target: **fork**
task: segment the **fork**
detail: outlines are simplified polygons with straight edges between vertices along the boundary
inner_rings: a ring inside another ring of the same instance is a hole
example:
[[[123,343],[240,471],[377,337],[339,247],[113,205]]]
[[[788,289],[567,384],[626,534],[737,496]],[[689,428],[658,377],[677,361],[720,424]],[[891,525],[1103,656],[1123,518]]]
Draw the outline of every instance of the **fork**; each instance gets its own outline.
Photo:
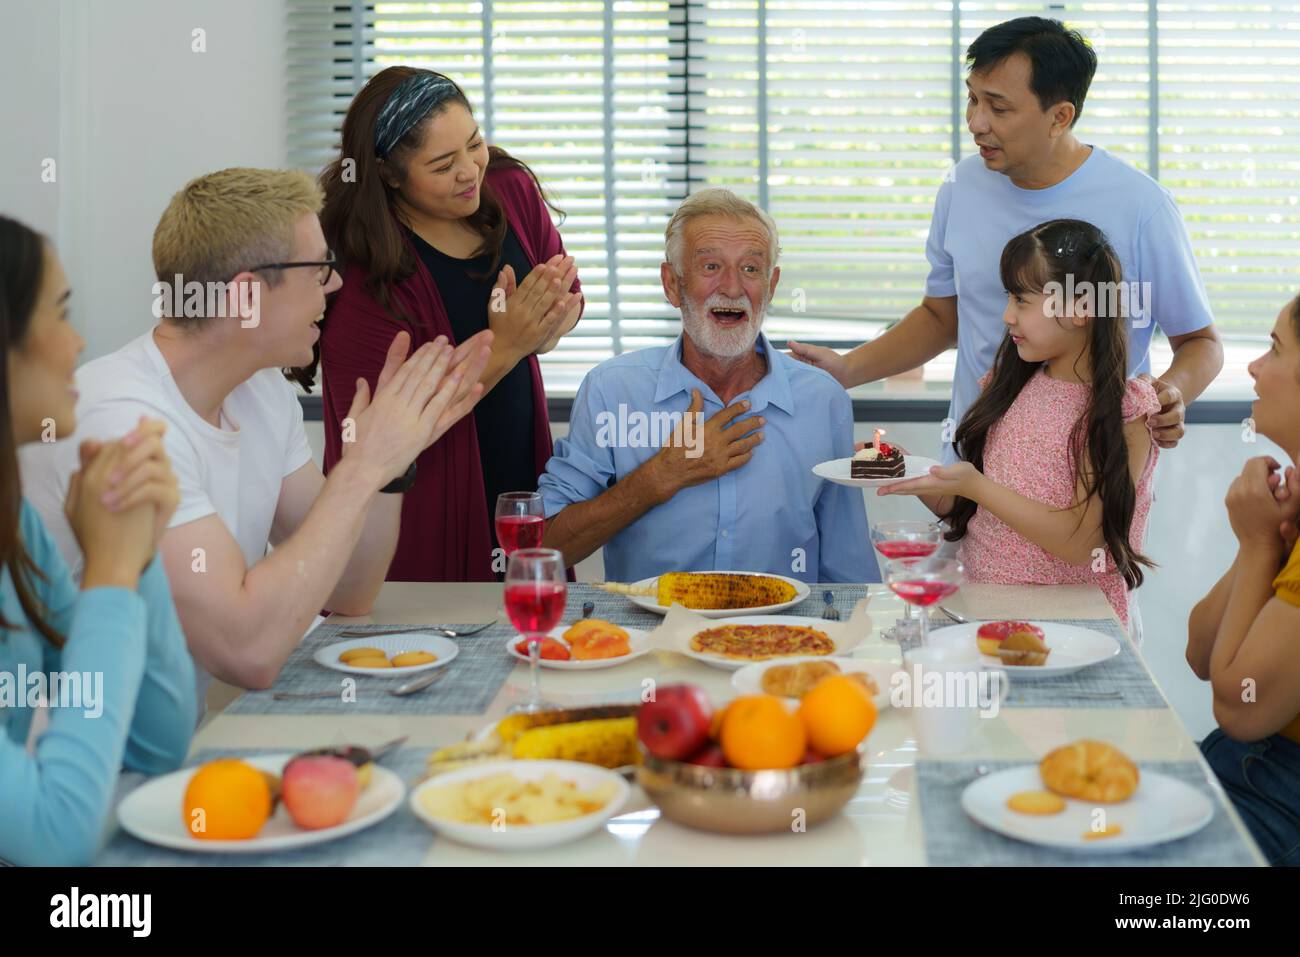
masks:
[[[832,621],[838,621],[842,618],[840,614],[833,604],[833,596],[831,591],[828,590],[823,593],[823,598],[825,605],[821,615],[821,619]]]
[[[338,633],[338,637],[354,638],[359,637],[375,637],[416,632],[432,631],[449,638],[461,638],[477,634],[496,624],[496,619],[466,631],[459,631],[455,629],[435,625],[421,626],[415,626],[378,631],[356,630],[346,630]]]

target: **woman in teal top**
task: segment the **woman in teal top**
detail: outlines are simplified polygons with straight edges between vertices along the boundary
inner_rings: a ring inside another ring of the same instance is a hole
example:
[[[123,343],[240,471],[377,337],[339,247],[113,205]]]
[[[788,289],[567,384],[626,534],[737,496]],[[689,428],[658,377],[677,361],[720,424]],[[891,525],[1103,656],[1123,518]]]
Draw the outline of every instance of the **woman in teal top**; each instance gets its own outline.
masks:
[[[185,757],[196,720],[195,675],[155,546],[178,500],[176,481],[162,447],[162,424],[146,421],[119,442],[82,444],[81,469],[71,480],[65,508],[86,560],[82,583],[77,586],[36,512],[20,497],[16,446],[70,435],[75,425],[74,368],[84,343],[67,320],[68,286],[55,253],[39,235],[20,223],[0,216],[0,340],[7,360],[0,364],[0,682],[0,859],[23,865],[89,864],[100,845],[120,767],[154,773],[176,769]],[[46,689],[49,724],[29,747],[38,689]]]

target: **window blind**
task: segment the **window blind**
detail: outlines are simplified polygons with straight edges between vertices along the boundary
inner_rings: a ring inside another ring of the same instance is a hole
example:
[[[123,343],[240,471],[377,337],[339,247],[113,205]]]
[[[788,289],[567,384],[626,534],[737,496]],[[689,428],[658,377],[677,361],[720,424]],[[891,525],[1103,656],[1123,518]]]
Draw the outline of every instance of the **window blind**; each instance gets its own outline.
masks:
[[[1084,32],[1099,53],[1100,64],[1078,132],[1161,180],[1181,204],[1219,323],[1228,334],[1264,336],[1277,309],[1293,291],[1289,267],[1300,229],[1300,138],[1295,135],[1300,104],[1300,3],[994,2],[890,2],[886,0],[604,0],[383,3],[289,0],[289,155],[293,164],[315,172],[333,156],[346,103],[364,79],[388,65],[408,62],[451,74],[467,90],[489,139],[529,163],[567,215],[562,224],[566,246],[577,258],[587,298],[585,319],[544,362],[575,377],[592,364],[618,352],[666,342],[679,331],[679,318],[663,299],[658,273],[667,218],[686,193],[705,186],[726,186],[767,208],[781,228],[783,276],[766,325],[769,334],[850,343],[870,337],[918,303],[927,268],[923,250],[935,193],[950,163],[974,151],[965,124],[964,49],[987,26],[1024,14],[1053,16]]]

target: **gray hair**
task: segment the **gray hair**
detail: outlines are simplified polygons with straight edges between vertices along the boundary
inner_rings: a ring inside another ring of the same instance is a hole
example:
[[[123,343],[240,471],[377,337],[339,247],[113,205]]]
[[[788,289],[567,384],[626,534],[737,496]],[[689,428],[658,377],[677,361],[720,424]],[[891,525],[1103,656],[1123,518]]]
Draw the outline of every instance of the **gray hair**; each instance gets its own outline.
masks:
[[[702,216],[723,215],[738,219],[753,219],[761,223],[768,234],[769,272],[776,265],[780,252],[778,233],[774,220],[764,211],[752,203],[723,188],[708,188],[693,193],[680,204],[670,220],[665,231],[666,257],[677,276],[683,275],[684,236],[686,224],[691,220]]]

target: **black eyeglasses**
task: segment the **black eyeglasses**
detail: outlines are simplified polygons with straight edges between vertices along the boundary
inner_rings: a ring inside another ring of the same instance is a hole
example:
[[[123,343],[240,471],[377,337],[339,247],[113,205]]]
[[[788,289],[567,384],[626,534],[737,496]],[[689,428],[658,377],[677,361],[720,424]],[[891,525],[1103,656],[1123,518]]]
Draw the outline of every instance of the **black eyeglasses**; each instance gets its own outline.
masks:
[[[281,269],[315,267],[319,269],[319,282],[322,287],[328,285],[334,273],[337,264],[337,260],[331,249],[327,251],[327,259],[323,261],[270,263],[253,267],[248,271],[253,272],[270,269]]]

